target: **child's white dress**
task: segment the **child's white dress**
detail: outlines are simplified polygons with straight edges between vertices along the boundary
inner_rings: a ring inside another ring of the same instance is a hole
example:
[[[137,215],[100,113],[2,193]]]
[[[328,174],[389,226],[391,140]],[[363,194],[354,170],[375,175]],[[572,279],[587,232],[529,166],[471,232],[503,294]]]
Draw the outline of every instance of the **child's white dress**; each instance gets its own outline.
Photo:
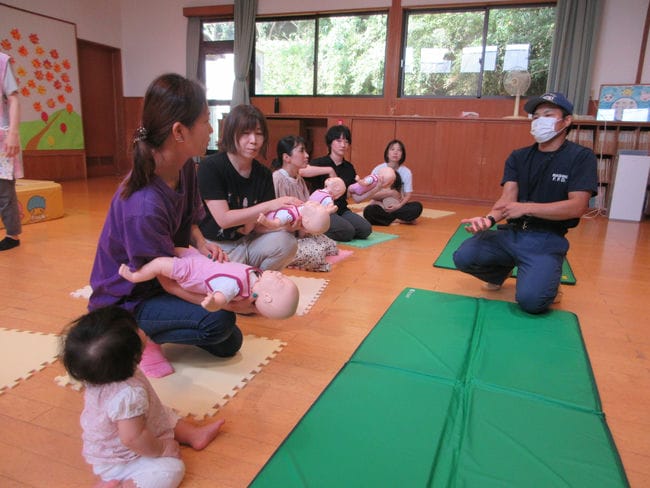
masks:
[[[134,376],[125,381],[111,383],[104,385],[85,385],[85,405],[81,417],[83,448],[82,454],[88,463],[92,465],[95,473],[105,481],[133,479],[140,488],[165,488],[178,486],[184,475],[184,463],[179,459],[170,457],[158,458],[147,458],[139,455],[122,444],[119,437],[117,421],[145,415],[147,429],[160,439],[174,439],[174,428],[179,418],[172,410],[162,404],[146,376],[137,368]]]

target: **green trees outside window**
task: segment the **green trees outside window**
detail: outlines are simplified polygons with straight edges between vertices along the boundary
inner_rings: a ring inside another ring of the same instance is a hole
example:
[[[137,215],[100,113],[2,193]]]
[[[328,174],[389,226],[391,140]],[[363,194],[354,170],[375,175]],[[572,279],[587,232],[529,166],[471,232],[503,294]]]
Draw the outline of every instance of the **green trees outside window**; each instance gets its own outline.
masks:
[[[406,35],[403,57],[401,96],[456,96],[496,96],[507,95],[502,83],[503,76],[506,71],[525,70],[532,76],[528,93],[543,93],[546,88],[555,21],[555,6],[537,6],[533,7],[488,7],[471,10],[437,11],[410,11],[405,14]]]
[[[256,25],[254,95],[348,95],[381,96],[383,92],[384,69],[387,29],[387,13],[366,13],[361,15],[330,16],[258,21]]]

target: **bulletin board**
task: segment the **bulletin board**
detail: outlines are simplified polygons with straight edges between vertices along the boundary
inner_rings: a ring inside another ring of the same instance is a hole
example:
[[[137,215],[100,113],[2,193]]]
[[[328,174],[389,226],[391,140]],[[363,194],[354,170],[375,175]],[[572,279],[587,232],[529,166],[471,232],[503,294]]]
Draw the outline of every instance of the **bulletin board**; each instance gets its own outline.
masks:
[[[639,122],[646,122],[650,121],[650,85],[646,84],[629,85],[617,84],[611,85],[601,85],[597,116],[598,120],[626,121]]]
[[[0,4],[0,50],[12,57],[11,66],[18,85],[21,112],[20,135],[23,150],[78,150],[84,148],[84,144],[78,69],[76,29],[75,24]]]

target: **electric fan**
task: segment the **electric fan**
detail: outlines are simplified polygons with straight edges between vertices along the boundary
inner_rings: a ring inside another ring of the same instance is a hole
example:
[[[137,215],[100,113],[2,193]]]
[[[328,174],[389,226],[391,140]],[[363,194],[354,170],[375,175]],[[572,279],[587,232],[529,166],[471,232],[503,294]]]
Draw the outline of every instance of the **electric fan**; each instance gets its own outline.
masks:
[[[519,115],[520,96],[525,94],[526,90],[530,87],[531,79],[529,71],[516,69],[511,71],[506,72],[503,78],[503,84],[504,88],[508,94],[515,97],[514,111],[512,116],[506,118],[527,118]]]

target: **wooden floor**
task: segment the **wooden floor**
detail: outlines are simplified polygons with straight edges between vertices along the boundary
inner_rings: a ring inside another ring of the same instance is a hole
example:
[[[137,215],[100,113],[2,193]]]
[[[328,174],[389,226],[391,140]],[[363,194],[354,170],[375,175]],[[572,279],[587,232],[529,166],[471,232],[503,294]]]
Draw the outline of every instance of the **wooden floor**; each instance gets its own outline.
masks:
[[[330,273],[287,272],[331,280],[309,314],[280,322],[257,317],[242,317],[237,320],[244,333],[281,339],[288,344],[252,381],[217,413],[227,421],[223,432],[204,452],[182,449],[188,472],[183,487],[246,487],[403,288],[414,287],[472,296],[486,296],[475,279],[456,271],[441,269],[431,266],[462,218],[485,213],[486,208],[439,202],[426,205],[431,208],[454,211],[455,215],[438,219],[422,218],[415,226],[397,225],[378,230],[399,234],[399,238],[365,249],[354,249],[354,255],[335,265]],[[570,235],[569,260],[579,283],[564,287],[564,300],[556,307],[578,314],[605,412],[632,487],[650,487],[650,321],[648,317],[650,294],[650,220],[638,223],[616,222],[600,217],[584,220]],[[70,292],[87,284],[97,239],[117,178],[103,178],[63,184],[65,218],[25,226],[20,248],[0,254],[0,327],[58,334],[65,324],[85,311],[86,301],[69,297]],[[0,394],[0,487],[89,487],[93,481],[91,470],[82,460],[79,419],[83,399],[78,392],[55,385],[54,377],[64,372],[59,360]],[[488,295],[492,298],[513,300],[513,280],[509,280],[502,291]]]

